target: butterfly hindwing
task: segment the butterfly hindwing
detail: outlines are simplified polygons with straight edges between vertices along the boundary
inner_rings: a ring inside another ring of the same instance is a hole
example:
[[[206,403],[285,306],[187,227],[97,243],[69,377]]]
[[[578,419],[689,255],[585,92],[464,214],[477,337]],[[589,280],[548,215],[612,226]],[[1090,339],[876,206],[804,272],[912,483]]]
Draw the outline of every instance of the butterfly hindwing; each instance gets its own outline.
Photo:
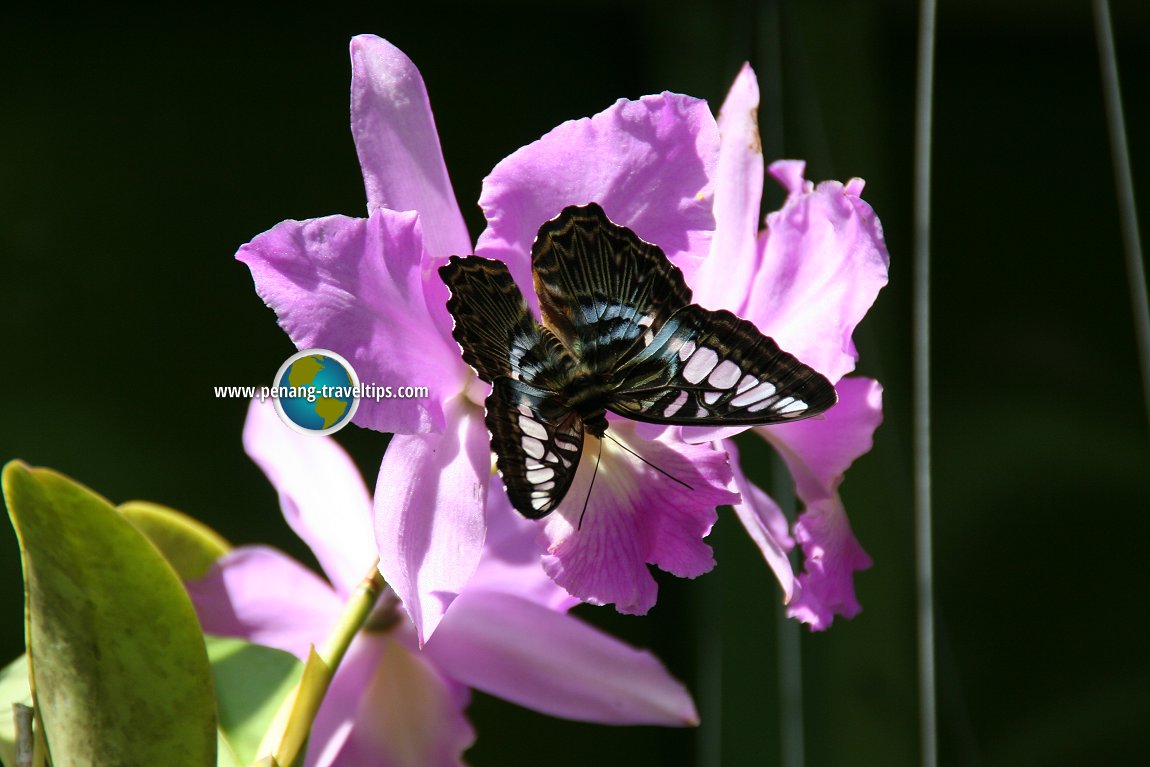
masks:
[[[584,206],[571,206],[542,226],[532,248],[534,283],[544,324],[555,331],[578,361],[594,372],[609,370],[641,343],[638,339],[664,323],[674,312],[690,303],[691,293],[680,272],[658,247],[642,240],[632,230],[612,223],[599,205],[592,203]]]
[[[578,467],[583,445],[583,423],[579,416],[561,403],[554,393],[508,377],[496,378],[486,402],[486,423],[492,436],[492,447],[511,503],[525,518],[540,518],[553,511],[565,495],[573,480]]]
[[[825,377],[781,349],[751,323],[727,311],[710,311],[693,304],[680,310],[659,329],[651,343],[619,369],[620,382],[606,408],[633,420],[684,425],[739,425],[779,423],[809,417],[830,408],[837,400],[835,389]]]

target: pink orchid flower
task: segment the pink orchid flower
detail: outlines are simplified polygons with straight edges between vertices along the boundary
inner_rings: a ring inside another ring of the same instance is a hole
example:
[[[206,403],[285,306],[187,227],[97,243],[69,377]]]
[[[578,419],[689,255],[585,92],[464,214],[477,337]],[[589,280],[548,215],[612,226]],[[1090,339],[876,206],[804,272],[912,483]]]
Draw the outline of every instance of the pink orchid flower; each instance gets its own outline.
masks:
[[[770,173],[789,192],[782,209],[767,215],[765,229],[758,229],[764,164],[757,126],[758,88],[754,72],[746,65],[735,81],[720,111],[721,149],[715,181],[716,232],[710,257],[704,261],[693,284],[695,300],[710,309],[726,308],[753,322],[764,334],[835,383],[840,401],[823,416],[788,424],[756,427],[753,431],[777,449],[795,480],[795,492],[805,507],[791,532],[779,505],[746,478],[736,460],[731,463],[742,500],[734,509],[780,581],[790,615],[819,630],[828,627],[836,614],[851,618],[861,609],[854,591],[853,572],[869,567],[872,562],[853,535],[837,489],[848,466],[872,447],[872,436],[882,419],[882,387],[870,378],[842,378],[854,369],[858,356],[851,335],[887,281],[888,259],[880,222],[861,196],[863,181],[812,183],[804,179],[804,163],[783,160],[770,165]],[[804,571],[796,579],[787,555],[797,538],[804,555]],[[718,443],[735,459],[738,454],[732,441],[725,439]]]
[[[413,623],[397,610],[396,594],[388,590],[366,628],[355,638],[318,713],[308,745],[307,767],[374,764],[383,767],[456,767],[476,736],[464,714],[471,687],[557,717],[613,724],[692,725],[699,721],[690,696],[653,655],[621,643],[565,613],[576,601],[546,577],[539,565],[534,526],[508,513],[491,526],[476,572],[433,638],[420,651]],[[205,578],[187,585],[205,631],[279,648],[305,659],[309,646],[322,644],[351,592],[375,560],[370,496],[350,458],[331,439],[298,434],[282,424],[271,406],[252,403],[244,433],[244,447],[277,489],[286,521],[314,552],[327,581],[277,550],[259,546],[240,547],[227,554]]]
[[[331,217],[281,223],[243,247],[236,256],[250,267],[258,290],[297,346],[329,348],[347,358],[365,383],[429,386],[428,399],[363,401],[354,420],[361,426],[396,433],[383,459],[375,496],[375,534],[383,573],[413,619],[420,641],[427,641],[477,566],[486,530],[507,504],[503,492],[488,494],[493,465],[482,405],[487,388],[463,362],[446,308],[447,291],[435,272],[450,256],[472,253],[504,261],[534,308],[529,249],[539,227],[570,204],[599,203],[612,219],[661,247],[690,280],[709,248],[713,227],[711,182],[719,155],[719,132],[705,101],[669,93],[616,103],[595,117],[567,122],[500,162],[485,180],[480,202],[489,224],[472,248],[452,192],[423,82],[414,64],[390,43],[370,35],[352,40],[352,126],[368,196],[368,218]],[[616,420],[611,435],[693,488],[691,493],[609,441],[603,446],[599,480],[580,526],[593,460],[585,460],[567,501],[542,526],[543,566],[564,589],[587,602],[616,604],[621,612],[644,613],[656,602],[656,587],[649,563],[682,577],[695,577],[714,566],[711,550],[703,541],[716,518],[715,506],[738,501],[726,456],[711,445],[688,445],[672,430],[653,433]]]

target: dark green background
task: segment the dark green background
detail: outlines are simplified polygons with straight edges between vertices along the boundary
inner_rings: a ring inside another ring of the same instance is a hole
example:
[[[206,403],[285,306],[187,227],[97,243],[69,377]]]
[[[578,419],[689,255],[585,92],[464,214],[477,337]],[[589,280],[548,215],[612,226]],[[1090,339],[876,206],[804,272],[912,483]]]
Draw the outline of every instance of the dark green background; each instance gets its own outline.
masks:
[[[912,765],[918,763],[911,492],[910,233],[916,22],[914,3],[844,1],[812,3],[562,3],[496,2],[412,10],[407,3],[280,5],[262,12],[124,11],[7,15],[0,37],[0,319],[7,363],[0,379],[0,456],[55,467],[117,501],[143,497],[187,510],[239,543],[271,541],[306,559],[282,523],[273,491],[239,448],[245,402],[212,398],[213,385],[267,383],[293,348],[252,290],[248,270],[231,259],[238,246],[283,219],[363,212],[363,191],[348,125],[348,38],[362,31],[386,36],[412,56],[427,80],[453,182],[473,235],[483,228],[476,202],[482,177],[499,159],[565,120],[598,112],[617,98],[674,89],[719,102],[743,60],[754,62],[764,89],[763,134],[767,157],[806,157],[812,179],[860,177],[887,230],[892,280],[858,334],[862,370],[885,384],[887,422],[842,489],[855,530],[876,564],[856,581],[865,612],[802,641],[807,756],[809,765]],[[1145,636],[1150,446],[1140,389],[1089,3],[943,2],[939,11],[934,182],[934,438],[940,728],[944,765],[1130,764],[1147,758],[1150,671]],[[720,567],[695,583],[664,580],[659,605],[643,620],[581,607],[580,613],[659,653],[698,696],[705,723],[693,732],[562,723],[479,695],[471,710],[481,737],[469,757],[475,765],[685,764],[778,765],[777,586],[729,513],[712,535]],[[1150,12],[1133,0],[1114,7],[1136,190],[1150,201]],[[22,650],[20,571],[14,535],[0,532],[0,662]],[[350,428],[340,435],[372,479],[386,438]]]

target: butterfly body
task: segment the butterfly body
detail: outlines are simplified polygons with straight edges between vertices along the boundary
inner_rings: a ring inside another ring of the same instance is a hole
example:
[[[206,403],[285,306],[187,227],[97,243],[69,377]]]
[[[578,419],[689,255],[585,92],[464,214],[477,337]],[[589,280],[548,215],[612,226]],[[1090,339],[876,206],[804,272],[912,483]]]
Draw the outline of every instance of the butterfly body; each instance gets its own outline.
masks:
[[[630,230],[612,223],[596,203],[569,207],[542,227],[531,250],[534,282],[543,322],[536,322],[504,263],[475,256],[452,257],[439,273],[452,292],[447,307],[456,322],[453,332],[466,360],[493,389],[486,402],[486,420],[498,466],[513,505],[528,518],[543,517],[560,504],[576,473],[586,433],[601,438],[608,428],[608,411],[637,421],[686,425],[749,425],[783,422],[816,415],[838,399],[829,381],[782,350],[748,322],[726,311],[710,311],[690,303],[691,293],[680,272],[657,247],[640,239]]]

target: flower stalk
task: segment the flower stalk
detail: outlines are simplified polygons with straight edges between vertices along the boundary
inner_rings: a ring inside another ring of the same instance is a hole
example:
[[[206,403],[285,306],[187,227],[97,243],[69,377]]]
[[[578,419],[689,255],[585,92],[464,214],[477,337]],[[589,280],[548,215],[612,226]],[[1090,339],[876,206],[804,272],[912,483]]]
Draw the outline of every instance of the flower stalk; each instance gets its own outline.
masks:
[[[337,621],[322,648],[317,652],[313,647],[298,684],[285,698],[259,748],[260,755],[270,755],[273,764],[286,767],[295,763],[305,745],[316,715],[339,666],[352,642],[366,622],[386,586],[376,558],[371,568],[350,595]]]

